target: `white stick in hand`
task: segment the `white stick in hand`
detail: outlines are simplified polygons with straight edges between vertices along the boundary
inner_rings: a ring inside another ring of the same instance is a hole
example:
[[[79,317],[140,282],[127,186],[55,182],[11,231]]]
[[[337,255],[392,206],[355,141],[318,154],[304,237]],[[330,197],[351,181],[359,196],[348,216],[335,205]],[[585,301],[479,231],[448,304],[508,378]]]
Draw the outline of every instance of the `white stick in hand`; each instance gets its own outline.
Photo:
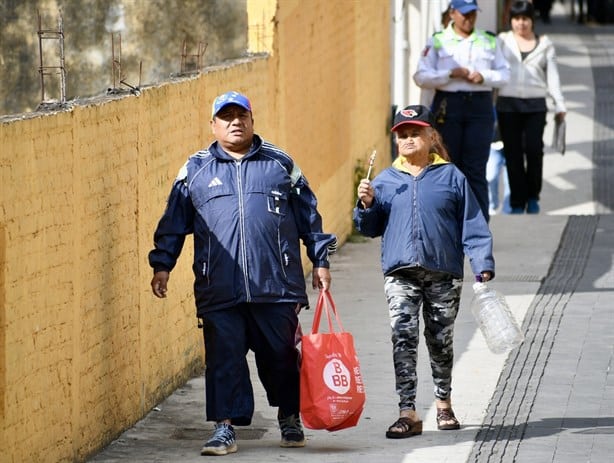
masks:
[[[376,154],[376,150],[373,150],[372,154],[370,156],[369,160],[369,164],[367,173],[366,177],[368,181],[370,179],[370,175],[375,161]]]

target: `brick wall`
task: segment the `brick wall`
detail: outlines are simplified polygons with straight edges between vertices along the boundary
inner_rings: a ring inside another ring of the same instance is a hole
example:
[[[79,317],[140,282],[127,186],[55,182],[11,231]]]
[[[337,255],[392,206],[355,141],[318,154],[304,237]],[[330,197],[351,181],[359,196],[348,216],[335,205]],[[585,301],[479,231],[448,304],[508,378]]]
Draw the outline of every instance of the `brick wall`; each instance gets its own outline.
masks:
[[[354,199],[353,173],[357,160],[366,161],[372,149],[378,149],[380,167],[389,162],[387,125],[389,114],[389,3],[375,0],[312,0],[279,2],[276,12],[272,54],[255,56],[211,68],[196,77],[144,89],[141,94],[90,100],[69,110],[48,114],[34,113],[0,122],[0,362],[0,462],[81,461],[110,441],[203,366],[202,334],[196,327],[192,294],[191,242],[188,238],[181,260],[171,276],[168,299],[154,299],[149,287],[152,272],[147,263],[153,231],[163,210],[172,181],[189,154],[212,141],[208,123],[211,100],[218,94],[231,88],[247,93],[253,102],[256,131],[293,155],[317,193],[326,231],[337,233],[342,243],[351,231],[351,210]]]

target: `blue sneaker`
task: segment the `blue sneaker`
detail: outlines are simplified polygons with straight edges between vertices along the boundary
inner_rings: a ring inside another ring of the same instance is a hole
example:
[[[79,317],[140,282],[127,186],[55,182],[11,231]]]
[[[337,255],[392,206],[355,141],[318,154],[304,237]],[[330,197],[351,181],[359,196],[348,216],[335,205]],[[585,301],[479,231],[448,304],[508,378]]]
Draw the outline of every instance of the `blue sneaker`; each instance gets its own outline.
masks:
[[[520,207],[512,207],[510,213],[511,214],[522,214],[524,213],[524,209]]]
[[[280,412],[278,415],[278,420],[281,432],[281,438],[280,447],[287,448],[293,448],[304,447],[306,442],[300,419],[298,415],[291,415],[283,418]]]
[[[235,433],[233,428],[230,424],[222,423],[216,423],[213,436],[205,443],[201,450],[201,455],[214,455],[218,456],[227,454],[237,452],[237,447]]]
[[[536,214],[540,212],[539,200],[535,199],[529,199],[527,205],[526,213],[531,214]]]

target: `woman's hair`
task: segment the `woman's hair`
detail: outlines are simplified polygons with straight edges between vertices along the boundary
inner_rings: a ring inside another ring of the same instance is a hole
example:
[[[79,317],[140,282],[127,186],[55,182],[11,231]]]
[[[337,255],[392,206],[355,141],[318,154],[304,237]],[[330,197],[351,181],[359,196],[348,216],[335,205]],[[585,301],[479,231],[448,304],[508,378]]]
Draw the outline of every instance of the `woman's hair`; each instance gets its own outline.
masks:
[[[447,27],[451,20],[451,16],[450,15],[451,11],[451,7],[449,5],[441,14],[441,25],[445,28]]]
[[[516,17],[521,16],[527,17],[534,21],[534,17],[535,13],[533,3],[527,0],[517,0],[512,3],[510,8],[509,13],[510,20]]]
[[[432,152],[436,152],[439,156],[445,160],[450,162],[451,160],[442,138],[439,132],[435,128],[431,128],[432,134],[432,143],[430,151]]]

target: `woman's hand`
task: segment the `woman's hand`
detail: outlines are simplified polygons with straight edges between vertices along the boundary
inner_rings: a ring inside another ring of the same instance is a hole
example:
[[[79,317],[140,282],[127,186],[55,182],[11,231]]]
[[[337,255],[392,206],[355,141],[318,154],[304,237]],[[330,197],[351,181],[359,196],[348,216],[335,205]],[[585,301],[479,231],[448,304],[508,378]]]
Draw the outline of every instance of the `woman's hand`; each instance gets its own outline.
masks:
[[[365,178],[360,181],[357,191],[358,197],[362,204],[365,209],[369,208],[372,205],[374,197],[374,190],[371,185],[369,180]]]

